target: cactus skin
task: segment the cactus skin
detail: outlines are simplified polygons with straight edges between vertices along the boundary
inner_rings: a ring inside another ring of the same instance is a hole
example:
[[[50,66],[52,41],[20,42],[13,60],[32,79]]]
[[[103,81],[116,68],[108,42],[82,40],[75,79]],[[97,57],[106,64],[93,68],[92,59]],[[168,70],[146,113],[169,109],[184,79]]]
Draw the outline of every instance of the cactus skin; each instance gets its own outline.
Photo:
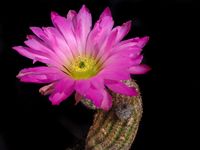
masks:
[[[93,124],[90,128],[86,141],[85,150],[128,150],[130,149],[136,135],[138,129],[139,123],[141,119],[143,110],[142,109],[142,102],[138,87],[134,80],[129,80],[128,81],[124,81],[128,86],[132,87],[135,86],[139,94],[138,93],[138,96],[129,97],[131,96],[126,96],[114,93],[111,92],[113,99],[113,107],[107,112],[98,109],[94,117]],[[124,104],[128,104],[133,109],[130,109],[131,113],[130,117],[126,118],[127,119],[122,119],[117,115],[116,114],[116,109],[119,105],[123,105]]]

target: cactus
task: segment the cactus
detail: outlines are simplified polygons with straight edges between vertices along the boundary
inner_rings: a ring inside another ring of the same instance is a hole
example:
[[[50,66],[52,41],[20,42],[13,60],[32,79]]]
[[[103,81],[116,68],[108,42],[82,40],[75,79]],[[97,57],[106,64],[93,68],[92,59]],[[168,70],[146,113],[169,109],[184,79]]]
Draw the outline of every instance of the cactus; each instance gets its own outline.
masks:
[[[134,139],[136,135],[141,117],[142,115],[142,103],[140,94],[137,96],[129,97],[131,96],[126,96],[114,93],[111,92],[111,93],[113,97],[113,106],[110,111],[106,112],[102,110],[97,110],[97,111],[94,117],[93,124],[90,128],[86,141],[85,149],[88,150],[129,150]],[[127,80],[129,81],[124,81],[124,83],[131,87],[132,86],[136,87],[137,88],[139,94],[139,90],[137,84],[132,80]]]

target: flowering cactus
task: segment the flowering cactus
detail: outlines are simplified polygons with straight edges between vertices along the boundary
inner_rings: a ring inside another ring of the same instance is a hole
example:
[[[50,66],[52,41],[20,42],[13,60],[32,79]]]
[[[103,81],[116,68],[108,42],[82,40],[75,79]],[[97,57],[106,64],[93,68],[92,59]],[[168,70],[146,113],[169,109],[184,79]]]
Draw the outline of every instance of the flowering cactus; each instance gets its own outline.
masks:
[[[54,12],[51,13],[51,17],[54,27],[42,27],[44,28],[34,27],[30,28],[35,35],[28,35],[25,44],[27,46],[16,46],[12,48],[20,54],[31,59],[35,62],[39,61],[45,64],[45,66],[22,69],[17,76],[22,82],[41,83],[47,84],[40,89],[40,92],[45,95],[50,95],[49,99],[54,105],[58,105],[75,91],[76,93],[76,102],[80,101],[82,97],[89,99],[97,107],[108,111],[112,105],[112,98],[106,89],[108,88],[113,92],[129,96],[136,96],[137,92],[135,88],[126,86],[121,80],[129,80],[131,74],[141,74],[146,73],[149,69],[148,65],[141,64],[143,57],[141,54],[142,49],[149,39],[148,37],[138,38],[138,37],[126,40],[122,40],[128,33],[131,27],[131,20],[119,26],[113,28],[114,22],[111,15],[110,9],[106,8],[100,16],[99,20],[94,25],[92,29],[92,19],[91,14],[84,4],[78,13],[73,10],[69,11],[66,17],[63,17]]]

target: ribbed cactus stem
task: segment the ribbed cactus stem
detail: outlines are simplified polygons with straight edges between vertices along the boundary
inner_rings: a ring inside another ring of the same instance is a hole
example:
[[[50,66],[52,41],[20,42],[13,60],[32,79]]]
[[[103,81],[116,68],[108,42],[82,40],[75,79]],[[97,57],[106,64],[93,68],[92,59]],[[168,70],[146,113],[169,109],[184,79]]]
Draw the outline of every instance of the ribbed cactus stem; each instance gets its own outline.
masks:
[[[103,124],[101,124],[99,129],[97,133],[92,136],[89,136],[91,137],[86,139],[88,139],[88,143],[93,144],[91,145],[96,145],[98,143],[102,142],[105,138],[107,135],[108,134],[109,134],[112,129],[114,122],[112,121],[113,119],[114,112],[112,111],[111,110],[107,116],[106,114],[104,118],[105,118],[105,119],[106,120],[101,123]],[[99,123],[100,121],[99,119],[99,121],[97,120]],[[100,120],[104,120],[104,119],[102,119]]]
[[[136,135],[141,117],[142,115],[142,104],[141,97],[140,95],[131,97],[118,94],[112,93],[113,99],[113,106],[111,110],[107,112],[106,112],[102,110],[98,110],[97,113],[94,118],[93,124],[90,129],[86,140],[86,144],[85,149],[88,150],[129,150],[134,139]],[[125,81],[125,82],[129,87],[133,86],[139,91],[137,84],[132,80]],[[123,110],[123,107],[125,109],[127,110]],[[129,107],[124,107],[124,106],[128,106]]]
[[[103,118],[108,117],[106,116],[110,114],[108,113],[103,113],[102,111],[98,110],[97,110],[96,114],[95,114],[93,122],[93,126],[95,126],[95,128],[90,128],[91,133],[92,134],[88,135],[87,139],[90,139],[90,135],[92,137],[101,129],[101,125],[106,121],[104,120],[103,119],[98,121],[98,118]]]

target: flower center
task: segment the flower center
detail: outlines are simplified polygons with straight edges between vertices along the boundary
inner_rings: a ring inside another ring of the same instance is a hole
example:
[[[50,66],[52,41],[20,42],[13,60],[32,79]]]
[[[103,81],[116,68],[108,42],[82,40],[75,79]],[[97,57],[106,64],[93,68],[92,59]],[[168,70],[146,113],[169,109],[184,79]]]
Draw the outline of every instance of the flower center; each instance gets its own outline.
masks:
[[[84,68],[85,66],[85,64],[82,60],[79,64],[79,68]]]
[[[67,74],[68,74],[75,79],[79,80],[80,79],[87,79],[91,77],[96,75],[100,70],[101,66],[99,62],[98,64],[98,61],[93,58],[92,58],[88,56],[78,56],[78,57],[72,60],[70,64],[66,67],[67,69]]]

